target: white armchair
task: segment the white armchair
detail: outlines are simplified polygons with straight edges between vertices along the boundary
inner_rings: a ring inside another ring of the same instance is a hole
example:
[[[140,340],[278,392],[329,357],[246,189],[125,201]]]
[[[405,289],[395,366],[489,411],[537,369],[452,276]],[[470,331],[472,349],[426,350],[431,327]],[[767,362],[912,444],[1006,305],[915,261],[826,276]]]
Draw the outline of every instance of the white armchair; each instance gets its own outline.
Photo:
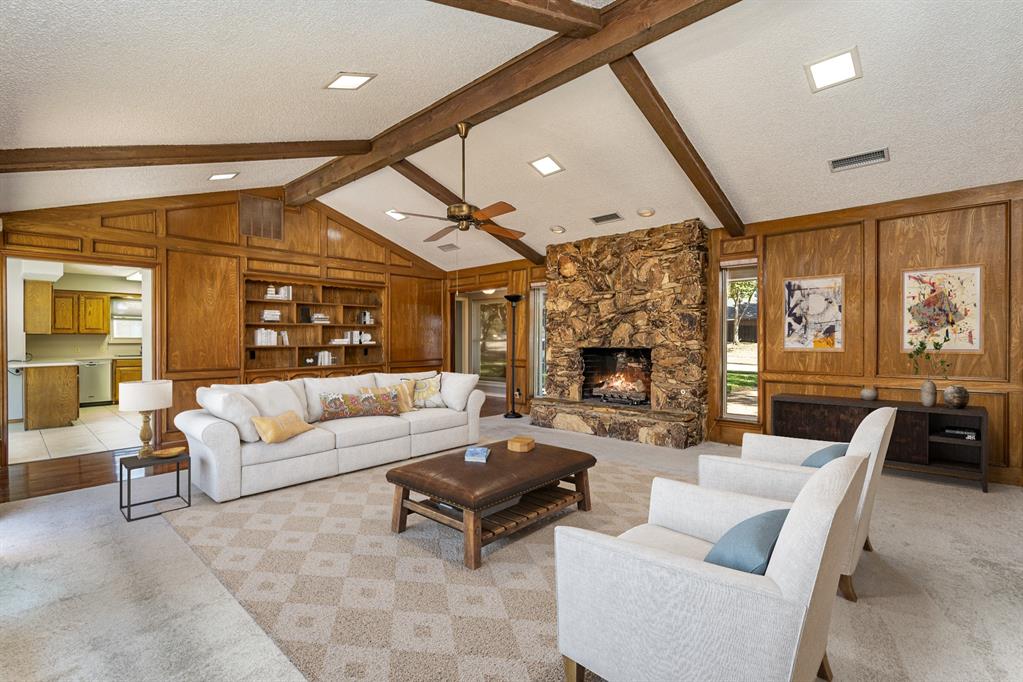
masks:
[[[699,486],[786,501],[794,500],[817,468],[800,466],[806,457],[834,442],[754,434],[745,434],[740,458],[704,455],[699,458]],[[863,550],[873,551],[869,538],[869,525],[878,482],[883,467],[896,417],[896,408],[882,407],[872,412],[858,425],[846,453],[868,457],[866,480],[856,511],[854,531],[850,533],[844,555],[839,586],[842,596],[851,601],[857,601],[852,578]]]
[[[556,573],[559,648],[564,658],[566,680],[581,680],[586,667],[607,680],[811,680],[816,672],[829,676],[825,648],[840,565],[840,541],[849,532],[866,468],[862,457],[843,457],[818,470],[791,506],[765,574],[756,575],[704,562],[703,557],[728,529],[752,515],[790,506],[783,502],[705,488],[659,478],[653,481],[648,522],[615,538],[571,526],[556,528]]]

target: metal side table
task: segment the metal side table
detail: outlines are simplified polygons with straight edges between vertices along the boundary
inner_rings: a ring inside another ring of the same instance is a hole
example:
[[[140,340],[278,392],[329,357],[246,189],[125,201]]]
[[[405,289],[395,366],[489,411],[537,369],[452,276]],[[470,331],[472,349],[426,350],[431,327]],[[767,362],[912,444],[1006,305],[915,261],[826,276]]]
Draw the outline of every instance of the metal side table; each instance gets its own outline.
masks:
[[[191,472],[190,457],[187,451],[174,457],[166,458],[149,458],[141,459],[137,456],[120,458],[119,495],[120,509],[123,516],[130,522],[162,514],[162,510],[141,516],[133,516],[132,509],[139,506],[176,498],[185,503],[173,510],[191,507]],[[175,475],[176,489],[175,494],[157,498],[133,502],[131,488],[131,472],[136,469],[169,464],[175,464]],[[187,482],[185,495],[182,495],[180,474],[182,464],[187,464]]]

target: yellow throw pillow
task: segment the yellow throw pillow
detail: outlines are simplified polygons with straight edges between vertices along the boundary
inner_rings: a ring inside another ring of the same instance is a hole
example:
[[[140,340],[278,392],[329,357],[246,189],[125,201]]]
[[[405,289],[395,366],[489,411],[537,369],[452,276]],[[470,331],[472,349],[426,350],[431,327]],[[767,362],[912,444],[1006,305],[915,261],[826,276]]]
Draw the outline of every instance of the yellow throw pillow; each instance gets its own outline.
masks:
[[[398,399],[399,412],[404,413],[413,411],[416,409],[413,405],[413,396],[415,384],[415,379],[403,379],[397,384],[391,386],[376,388],[370,388],[364,387],[360,389],[361,393],[374,395],[378,396],[388,394],[393,391],[397,391]]]
[[[293,437],[315,428],[303,420],[293,411],[288,411],[275,417],[252,417],[252,421],[261,439],[265,442],[273,444],[286,441]]]

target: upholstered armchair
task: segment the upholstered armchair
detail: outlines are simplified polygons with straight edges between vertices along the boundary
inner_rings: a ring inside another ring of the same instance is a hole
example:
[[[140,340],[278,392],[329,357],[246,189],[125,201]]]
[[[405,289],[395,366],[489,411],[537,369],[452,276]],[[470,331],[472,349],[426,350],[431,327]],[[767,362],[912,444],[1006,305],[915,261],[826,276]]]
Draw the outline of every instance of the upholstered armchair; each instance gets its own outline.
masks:
[[[812,680],[816,672],[830,679],[825,650],[841,559],[841,542],[850,531],[866,468],[865,459],[848,455],[826,465],[813,476],[794,501],[782,527],[764,576],[703,561],[710,548],[734,525],[754,515],[790,506],[785,503],[658,478],[653,481],[648,522],[615,537],[564,525],[556,529],[556,576],[559,648],[563,656],[567,681],[581,680],[586,667],[608,681],[703,680]]]
[[[725,490],[786,501],[793,501],[817,469],[801,465],[806,458],[818,450],[836,444],[832,442],[755,434],[745,434],[740,458],[703,455],[699,461],[699,480],[701,487]],[[869,525],[877,487],[883,467],[896,417],[896,408],[883,407],[873,411],[860,423],[848,445],[847,453],[868,457],[866,481],[856,508],[854,532],[850,534],[844,553],[839,588],[844,598],[856,602],[857,598],[852,579],[863,550],[873,551],[869,538]]]

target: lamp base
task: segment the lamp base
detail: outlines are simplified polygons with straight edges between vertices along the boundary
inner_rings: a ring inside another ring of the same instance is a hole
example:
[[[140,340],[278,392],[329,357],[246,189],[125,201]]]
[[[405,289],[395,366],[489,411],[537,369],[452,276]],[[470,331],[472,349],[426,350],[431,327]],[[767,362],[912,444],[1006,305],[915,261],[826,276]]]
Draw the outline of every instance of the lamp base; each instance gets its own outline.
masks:
[[[139,413],[142,418],[142,424],[140,430],[140,440],[142,444],[139,451],[138,457],[142,459],[153,457],[153,448],[151,443],[153,436],[153,432],[151,426],[151,417],[154,411],[142,411]]]
[[[515,419],[522,418],[523,415],[513,410],[503,414],[504,418],[509,419]]]

